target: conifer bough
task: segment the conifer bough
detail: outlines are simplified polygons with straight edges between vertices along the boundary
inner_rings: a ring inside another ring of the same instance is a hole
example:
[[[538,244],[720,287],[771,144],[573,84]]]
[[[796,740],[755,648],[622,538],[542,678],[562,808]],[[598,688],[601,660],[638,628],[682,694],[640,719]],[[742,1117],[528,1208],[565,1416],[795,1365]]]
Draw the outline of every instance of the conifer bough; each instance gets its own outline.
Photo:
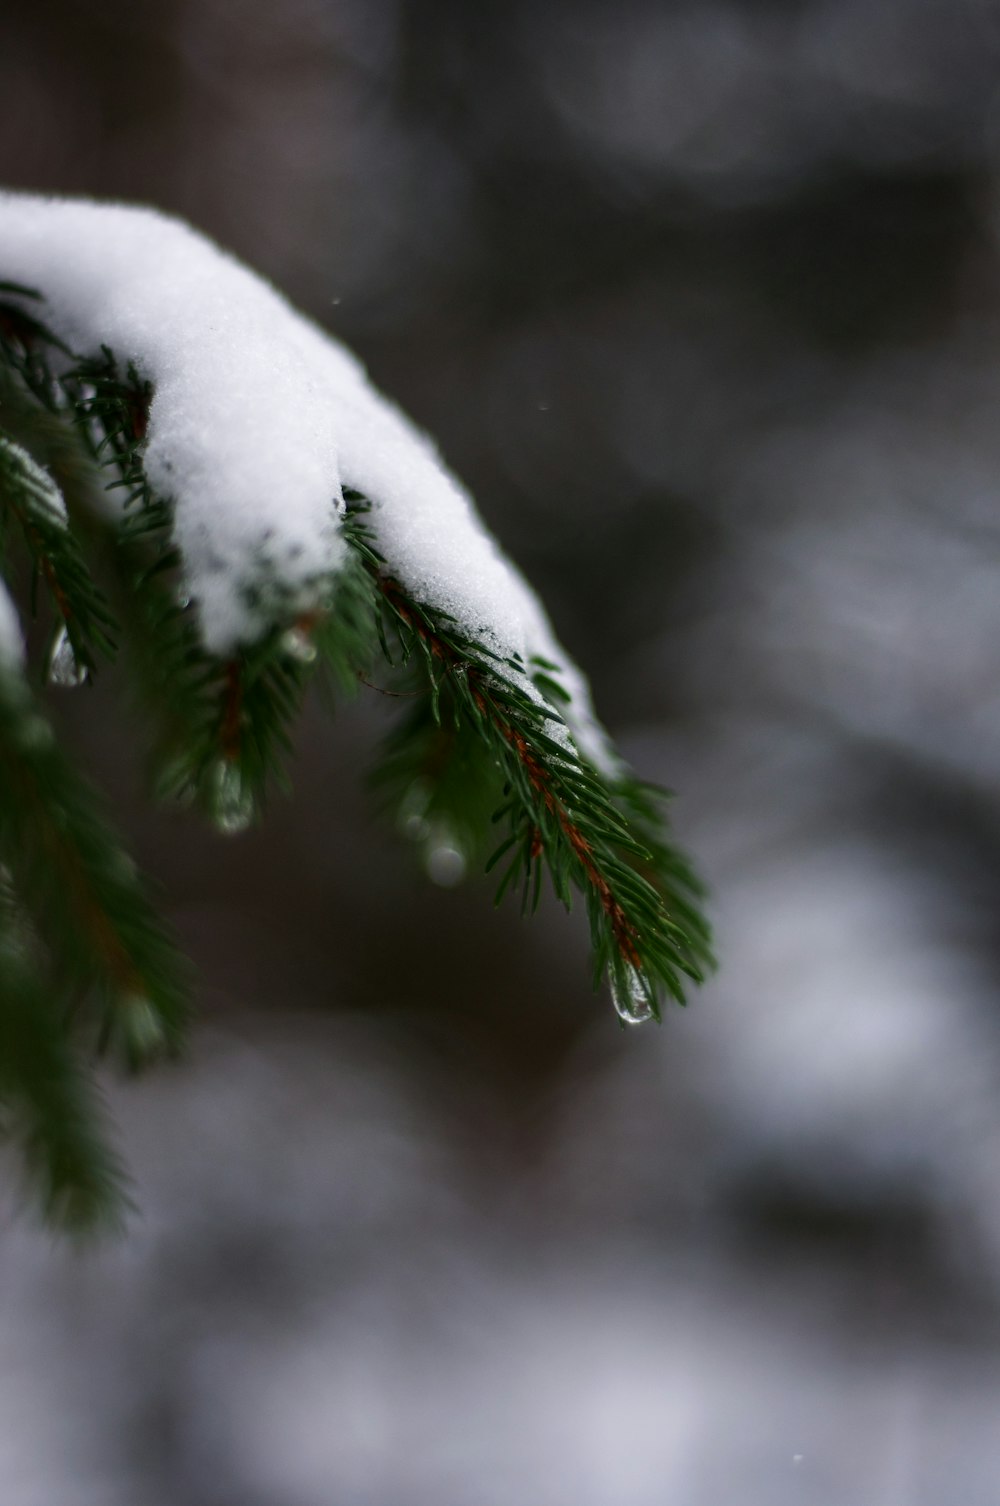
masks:
[[[593,715],[586,681],[556,640],[540,603],[482,526],[468,497],[424,435],[372,388],[357,360],[251,272],[188,227],[148,209],[0,193],[0,1108],[3,1130],[20,1142],[51,1217],[85,1225],[120,1207],[121,1171],[105,1144],[87,1064],[100,1049],[134,1067],[182,1043],[187,1012],[186,973],[100,805],[45,717],[43,684],[83,684],[118,659],[144,698],[157,794],[198,803],[221,831],[236,834],[255,820],[281,771],[303,695],[315,674],[347,692],[374,675],[409,692],[375,777],[404,829],[425,846],[431,872],[449,879],[477,859],[529,910],[537,906],[545,873],[563,904],[582,893],[590,922],[595,987],[606,978],[623,1021],[660,1018],[663,999],[683,1000],[684,979],[700,980],[712,960],[696,876],[669,837],[658,792],[631,777]],[[26,663],[21,626],[29,614],[46,645],[38,668]]]

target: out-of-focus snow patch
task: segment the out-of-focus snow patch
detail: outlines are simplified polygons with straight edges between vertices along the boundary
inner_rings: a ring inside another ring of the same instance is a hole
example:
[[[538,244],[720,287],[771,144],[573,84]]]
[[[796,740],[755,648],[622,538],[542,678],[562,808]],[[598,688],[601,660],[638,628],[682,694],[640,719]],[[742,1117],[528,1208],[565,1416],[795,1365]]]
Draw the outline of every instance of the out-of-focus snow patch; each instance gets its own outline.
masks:
[[[994,1028],[995,983],[989,965],[969,942],[967,903],[934,868],[923,869],[865,828],[865,774],[817,739],[762,720],[735,736],[726,721],[695,742],[642,743],[643,766],[680,768],[710,882],[722,968],[689,1014],[669,1017],[657,1041],[626,1042],[611,1062],[603,1039],[585,1047],[567,1083],[563,1121],[545,1162],[532,1172],[530,1195],[581,1232],[620,1219],[629,1227],[676,1229],[685,1218],[717,1230],[778,1212],[805,1227],[813,1217],[877,1240],[904,1226],[918,1231],[922,1246],[905,1274],[916,1282],[936,1264],[994,1293],[1000,1238],[995,1189],[1000,1143],[1000,1068]]]
[[[652,1506],[680,1502],[891,1506],[922,1498],[992,1503],[998,1462],[995,1421],[997,1354],[988,1331],[967,1351],[935,1337],[933,1317],[899,1325],[880,1310],[879,1273],[862,1262],[833,1283],[814,1272],[747,1265],[731,1247],[649,1242],[608,1218],[588,1232],[537,1224],[538,1209],[516,1198],[493,1208],[463,1160],[443,1096],[416,1091],[373,1026],[285,1016],[281,1026],[244,1018],[240,1034],[202,1042],[194,1063],[117,1092],[145,1209],[128,1240],[94,1249],[86,1260],[21,1222],[4,1232],[0,1321],[0,1498],[28,1506],[145,1506],[196,1498],[209,1480],[211,1498],[324,1506],[333,1501],[421,1506],[502,1506],[524,1499],[546,1506]]]

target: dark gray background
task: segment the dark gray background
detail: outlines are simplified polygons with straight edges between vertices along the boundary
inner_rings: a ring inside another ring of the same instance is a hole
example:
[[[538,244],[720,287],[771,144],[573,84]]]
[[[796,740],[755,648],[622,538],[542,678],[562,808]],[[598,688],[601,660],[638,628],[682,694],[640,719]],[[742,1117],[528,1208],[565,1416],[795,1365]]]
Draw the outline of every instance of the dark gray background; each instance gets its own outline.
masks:
[[[370,693],[332,721],[312,710],[303,728],[292,802],[276,802],[266,828],[231,843],[142,803],[142,731],[111,687],[66,697],[57,710],[119,811],[198,967],[199,1030],[187,1066],[109,1091],[142,1210],[125,1242],[79,1260],[10,1212],[0,1234],[0,1498],[8,1506],[874,1506],[993,1506],[999,1498],[1000,968],[1000,435],[1000,7],[992,0],[691,0],[686,4],[341,0],[159,0],[156,5],[39,2],[0,9],[0,183],[136,199],[185,215],[266,274],[362,355],[376,380],[434,434],[504,544],[543,592],[564,642],[590,672],[602,715],[641,774],[677,787],[676,826],[711,881],[723,970],[687,1014],[627,1035],[588,989],[583,926],[549,908],[532,926],[490,908],[488,888],[439,892],[371,813],[361,778],[392,708]]]

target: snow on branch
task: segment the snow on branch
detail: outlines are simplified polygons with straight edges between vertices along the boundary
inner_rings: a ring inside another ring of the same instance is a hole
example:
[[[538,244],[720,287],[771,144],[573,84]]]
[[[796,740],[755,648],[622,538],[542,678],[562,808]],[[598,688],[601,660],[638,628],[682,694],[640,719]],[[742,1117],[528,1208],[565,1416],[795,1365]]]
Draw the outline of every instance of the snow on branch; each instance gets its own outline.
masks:
[[[372,503],[371,525],[392,573],[412,594],[451,615],[466,632],[485,641],[504,660],[541,658],[554,663],[568,694],[564,718],[584,756],[610,772],[616,765],[593,715],[586,681],[556,641],[539,601],[484,528],[467,493],[447,469],[430,440],[374,389],[354,355],[293,308],[274,288],[187,225],[147,208],[0,192],[0,277],[42,294],[46,322],[76,355],[96,357],[106,347],[152,388],[142,464],[152,489],[172,501],[174,534],[207,651],[220,656],[263,635],[277,613],[305,613],[318,603],[346,558],[341,525],[344,488],[363,494]]]

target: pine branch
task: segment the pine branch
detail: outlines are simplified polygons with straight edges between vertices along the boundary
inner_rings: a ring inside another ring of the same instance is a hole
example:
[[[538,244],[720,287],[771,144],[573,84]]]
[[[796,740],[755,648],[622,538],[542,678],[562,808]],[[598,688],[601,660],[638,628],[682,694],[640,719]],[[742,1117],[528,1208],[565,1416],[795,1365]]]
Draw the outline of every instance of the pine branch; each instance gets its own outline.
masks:
[[[504,836],[486,865],[490,870],[505,860],[496,900],[519,888],[523,913],[536,909],[546,869],[557,897],[569,908],[574,887],[585,896],[594,954],[594,986],[606,975],[623,1019],[661,1018],[663,993],[684,1003],[683,977],[700,982],[712,964],[709,931],[696,903],[703,893],[687,859],[670,840],[653,791],[627,777],[609,784],[577,751],[559,714],[546,699],[567,699],[551,665],[503,658],[459,629],[450,615],[414,599],[391,574],[376,545],[368,502],[354,495],[346,535],[381,592],[383,656],[393,663],[393,638],[402,663],[416,663],[426,691],[425,702],[391,741],[382,781],[395,789],[405,821],[414,819],[422,837],[434,818],[457,836],[473,823],[448,798],[452,782],[466,792],[470,771],[483,775],[481,789],[490,799],[499,782],[502,800],[492,817]]]
[[[0,561],[10,554],[10,522],[16,523],[33,570],[32,601],[37,605],[37,582],[44,581],[59,625],[49,663],[57,675],[79,678],[95,669],[98,656],[113,656],[115,622],[103,593],[98,589],[69,523],[65,503],[54,481],[21,446],[0,429]],[[60,658],[61,645],[68,646]]]
[[[528,666],[469,638],[446,613],[411,598],[388,570],[365,518],[366,500],[350,494],[346,536],[378,600],[376,623],[384,659],[419,662],[428,699],[391,742],[380,781],[385,790],[403,784],[404,820],[435,840],[448,831],[464,855],[483,848],[484,806],[500,799],[493,818],[504,834],[487,867],[505,861],[497,896],[519,888],[523,912],[536,909],[545,870],[559,899],[569,907],[574,887],[585,896],[594,952],[595,985],[606,976],[623,1019],[661,1018],[663,995],[684,1002],[683,978],[700,981],[712,961],[708,929],[698,908],[702,892],[688,861],[670,840],[655,792],[626,776],[609,782],[578,754],[557,707],[568,699],[555,666],[541,659]],[[262,804],[269,780],[278,778],[314,656],[336,661],[341,679],[370,673],[370,637],[364,626],[368,601],[357,570],[346,571],[343,603],[330,582],[330,602],[306,622],[280,627],[222,664],[203,653],[187,603],[177,600],[178,555],[170,542],[170,504],[153,494],[141,464],[150,390],[131,368],[122,376],[106,348],[97,360],[78,362],[57,382],[94,457],[113,467],[126,499],[118,553],[126,562],[145,551],[143,569],[132,563],[126,598],[135,608],[127,638],[147,648],[145,668],[175,726],[159,759],[161,792],[196,795],[223,830],[242,830]],[[36,360],[36,380],[47,389]]]
[[[188,1016],[182,966],[142,890],[134,866],[113,837],[91,791],[65,759],[21,676],[6,666],[0,670],[0,1129],[21,1144],[30,1176],[49,1220],[78,1231],[115,1222],[123,1206],[124,1173],[110,1148],[82,1052],[111,1051],[131,1068],[180,1045]]]
[[[6,668],[0,671],[0,855],[37,932],[47,946],[55,979],[66,997],[76,997],[96,1015],[101,1043],[115,1049],[128,1066],[137,1066],[160,1051],[177,1049],[182,1039],[187,1012],[182,967],[141,887],[134,865],[113,836],[93,792],[67,760],[22,678]]]
[[[158,794],[197,802],[223,832],[239,832],[261,812],[272,784],[288,787],[285,766],[305,692],[318,670],[326,689],[345,692],[369,683],[400,699],[405,715],[387,743],[375,782],[406,833],[421,842],[433,878],[453,883],[471,863],[499,873],[496,900],[519,891],[523,913],[537,908],[545,876],[566,908],[581,893],[590,925],[595,988],[606,977],[623,1021],[660,1018],[666,998],[683,1003],[686,980],[701,981],[713,961],[699,882],[666,827],[662,793],[626,774],[598,770],[576,748],[563,713],[570,699],[553,662],[505,655],[434,604],[409,592],[378,547],[378,511],[356,492],[346,495],[347,562],[311,590],[309,611],[281,582],[262,579],[245,598],[267,630],[222,658],[204,649],[195,604],[187,598],[170,497],[156,495],[143,468],[152,387],[108,349],[82,360],[50,332],[32,290],[0,283],[0,372],[10,433],[0,433],[0,568],[10,577],[18,544],[49,601],[65,676],[92,675],[119,643],[153,729],[153,783]],[[121,1176],[103,1145],[77,1042],[113,1048],[128,1066],[180,1045],[187,1016],[183,970],[93,794],[61,750],[21,675],[0,665],[0,872],[12,898],[0,917],[0,1095],[44,1184],[47,1204],[83,1221],[109,1206]],[[117,522],[68,513],[53,477],[35,460],[31,438],[57,450],[68,432],[87,469],[123,498]]]
[[[0,1124],[5,1134],[21,1145],[31,1191],[39,1197],[44,1215],[51,1222],[76,1233],[116,1223],[124,1203],[125,1177],[118,1159],[111,1151],[94,1090],[69,1030],[67,1018],[56,1008],[53,984],[26,943],[27,923],[7,880],[0,880]]]

